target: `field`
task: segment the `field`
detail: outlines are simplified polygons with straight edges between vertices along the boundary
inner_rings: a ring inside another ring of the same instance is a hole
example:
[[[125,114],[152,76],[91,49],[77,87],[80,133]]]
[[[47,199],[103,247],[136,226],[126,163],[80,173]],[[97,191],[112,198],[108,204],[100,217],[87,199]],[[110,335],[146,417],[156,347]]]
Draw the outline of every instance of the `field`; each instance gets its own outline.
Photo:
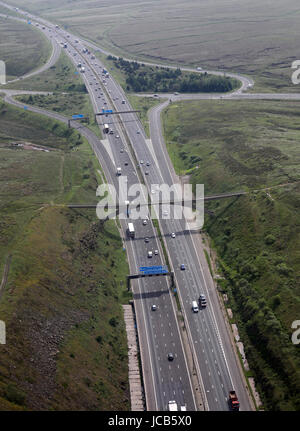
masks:
[[[47,39],[35,28],[27,24],[18,22],[0,17],[0,59],[6,62],[6,81],[13,79],[37,68],[47,61],[51,53],[51,46]],[[26,40],[26,44],[24,47],[24,40]]]
[[[21,0],[17,4],[41,14],[50,19],[63,25],[71,31],[96,42],[118,54],[160,61],[165,61],[180,65],[184,64],[242,72],[253,76],[257,83],[254,91],[300,91],[291,82],[291,62],[297,59],[300,40],[298,29],[300,9],[297,0],[280,1],[264,2],[258,0],[238,2],[237,0],[206,2],[188,0],[184,3],[178,0],[154,0],[138,2],[115,0],[109,2],[98,2],[91,0],[72,2],[72,10],[69,9],[69,1],[65,0],[48,2]]]
[[[291,343],[292,321],[299,319],[300,307],[300,230],[299,217],[300,195],[300,162],[299,141],[300,137],[299,102],[227,101],[207,101],[203,102],[174,103],[166,109],[163,115],[164,127],[168,150],[177,172],[189,175],[192,183],[204,184],[206,194],[242,190],[253,190],[248,196],[217,201],[205,205],[211,215],[206,214],[204,228],[210,235],[218,255],[219,270],[227,277],[220,284],[220,290],[228,294],[231,307],[237,319],[240,333],[245,346],[247,358],[262,396],[266,410],[299,410],[300,368],[299,348]]]
[[[67,92],[69,93],[55,93],[51,95],[25,95],[17,96],[16,99],[26,104],[37,106],[50,111],[54,111],[62,114],[70,118],[72,115],[79,114],[84,114],[84,120],[80,120],[97,135],[102,138],[101,132],[95,120],[89,96],[85,94],[77,92],[78,93]]]
[[[60,92],[86,93],[86,88],[79,73],[71,61],[64,52],[62,52],[56,64],[47,70],[35,76],[31,77],[9,84],[4,87],[7,89],[13,89],[33,91],[46,91],[59,93]]]
[[[0,269],[2,274],[7,257],[11,256],[8,279],[0,298],[0,318],[6,322],[7,332],[7,344],[1,347],[0,370],[0,410],[129,410],[129,401],[126,336],[120,304],[128,302],[126,279],[128,268],[118,230],[113,222],[102,224],[96,217],[94,210],[69,210],[62,206],[52,205],[82,202],[97,202],[95,191],[101,180],[97,171],[100,167],[88,143],[75,132],[62,125],[44,117],[17,109],[0,102]]]

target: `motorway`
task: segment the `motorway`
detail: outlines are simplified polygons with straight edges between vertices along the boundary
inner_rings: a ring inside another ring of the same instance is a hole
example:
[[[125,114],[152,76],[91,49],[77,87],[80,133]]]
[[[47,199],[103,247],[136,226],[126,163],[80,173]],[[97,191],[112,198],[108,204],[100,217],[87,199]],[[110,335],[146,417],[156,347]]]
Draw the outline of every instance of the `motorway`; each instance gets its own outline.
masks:
[[[238,394],[242,410],[252,410],[253,408],[231,341],[217,293],[210,275],[203,252],[199,234],[188,227],[185,219],[177,220],[172,217],[172,208],[163,208],[165,212],[158,221],[166,245],[171,268],[174,272],[178,293],[180,297],[183,315],[202,394],[202,401],[206,410],[228,410],[228,392],[234,388]],[[132,282],[133,292],[137,315],[145,390],[148,410],[166,410],[168,401],[174,399],[180,405],[187,404],[187,410],[194,410],[198,408],[193,391],[185,354],[177,321],[175,304],[166,277],[154,277]],[[104,170],[107,182],[117,184],[116,170],[118,166],[122,167],[122,177],[126,173],[128,186],[139,182],[140,174],[147,186],[149,195],[156,195],[157,191],[153,185],[181,183],[175,173],[164,144],[159,117],[164,104],[151,110],[150,122],[151,140],[147,138],[141,124],[135,114],[120,114],[121,123],[117,121],[118,117],[111,117],[110,125],[114,130],[114,134],[101,141],[88,129],[77,123],[74,127],[79,128],[88,138]],[[45,26],[44,33],[58,44],[66,41],[68,46],[65,51],[76,64],[79,60],[86,69],[82,75],[91,98],[95,112],[99,112],[103,107],[119,111],[131,109],[122,89],[114,80],[103,76],[103,66],[100,61],[82,53],[84,45],[82,41],[76,42],[74,36],[61,29],[56,29],[54,25],[43,20]],[[157,265],[164,264],[163,253],[151,220],[144,226],[141,220],[135,220],[136,239],[132,240],[126,237],[127,222],[132,220],[121,220],[125,243],[131,272],[138,273],[140,266]],[[206,295],[208,306],[197,313],[191,311],[192,300],[198,300],[200,292]],[[39,108],[30,107],[30,110],[43,113],[66,122],[66,118],[52,112],[46,112]],[[150,250],[158,250],[158,254],[149,259],[146,254]],[[175,357],[174,361],[169,362],[166,355],[171,352]],[[7,96],[6,100],[19,106],[20,104]],[[155,311],[150,310],[153,303],[159,308]],[[28,15],[32,20],[43,22],[38,18]],[[249,86],[249,80],[245,78],[243,86]],[[180,264],[185,264],[186,270],[180,270]],[[145,237],[149,238],[150,242],[145,244]],[[172,232],[176,234],[175,238],[170,237]]]

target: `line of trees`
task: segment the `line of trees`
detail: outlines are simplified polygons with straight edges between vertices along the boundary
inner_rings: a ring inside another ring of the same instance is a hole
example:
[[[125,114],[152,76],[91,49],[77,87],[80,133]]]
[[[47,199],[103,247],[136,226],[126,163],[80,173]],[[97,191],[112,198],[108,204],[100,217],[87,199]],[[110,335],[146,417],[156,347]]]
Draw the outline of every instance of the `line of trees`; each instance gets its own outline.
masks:
[[[148,66],[140,64],[135,61],[130,62],[121,58],[117,58],[109,55],[106,59],[113,61],[115,67],[122,70],[126,76],[127,91],[142,92],[182,92],[186,93],[207,92],[227,92],[232,90],[238,86],[238,82],[234,79],[224,76],[218,76],[210,75],[206,73],[194,73],[182,72],[180,68],[173,69],[156,66]]]

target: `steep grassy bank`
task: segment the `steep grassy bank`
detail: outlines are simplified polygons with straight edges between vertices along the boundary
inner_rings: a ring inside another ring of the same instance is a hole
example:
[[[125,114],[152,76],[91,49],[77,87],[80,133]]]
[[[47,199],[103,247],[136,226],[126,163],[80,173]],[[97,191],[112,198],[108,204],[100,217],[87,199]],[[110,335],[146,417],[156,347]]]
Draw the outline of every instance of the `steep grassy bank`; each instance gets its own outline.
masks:
[[[220,289],[228,294],[231,308],[239,320],[239,329],[245,346],[247,358],[264,402],[265,409],[280,410],[300,409],[300,363],[299,348],[291,343],[292,321],[299,319],[300,309],[300,225],[299,218],[300,196],[300,155],[298,142],[300,137],[299,103],[292,102],[206,101],[172,104],[163,115],[165,132],[169,153],[177,171],[182,174],[190,174],[192,183],[204,183],[206,194],[244,189],[249,190],[269,188],[258,192],[252,192],[247,196],[205,204],[214,214],[205,218],[205,228],[212,238],[219,255],[219,267],[227,279],[220,282]]]
[[[78,134],[51,120],[2,104],[0,108],[0,267],[2,272],[7,255],[12,256],[8,279],[0,300],[0,319],[6,321],[7,333],[7,344],[0,346],[0,410],[129,410],[129,402],[126,337],[120,304],[128,301],[125,279],[128,269],[125,255],[117,228],[113,222],[101,224],[93,210],[74,210],[48,205],[54,203],[97,201],[95,191],[100,179],[96,171],[99,166],[89,146]]]

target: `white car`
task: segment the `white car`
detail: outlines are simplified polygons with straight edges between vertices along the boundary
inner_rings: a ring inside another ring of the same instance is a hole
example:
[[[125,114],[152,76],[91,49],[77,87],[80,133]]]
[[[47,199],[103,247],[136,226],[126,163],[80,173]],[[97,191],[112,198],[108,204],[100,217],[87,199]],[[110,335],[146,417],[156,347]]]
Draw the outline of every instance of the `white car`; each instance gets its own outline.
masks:
[[[158,250],[155,250],[154,253],[156,255],[158,255],[159,251],[158,253]]]
[[[147,225],[147,220],[145,220],[147,219],[143,220],[143,225]]]
[[[176,236],[174,232],[171,234],[172,239],[173,238],[177,237]]]
[[[153,254],[153,252],[152,251],[148,251],[148,258],[152,258]]]

